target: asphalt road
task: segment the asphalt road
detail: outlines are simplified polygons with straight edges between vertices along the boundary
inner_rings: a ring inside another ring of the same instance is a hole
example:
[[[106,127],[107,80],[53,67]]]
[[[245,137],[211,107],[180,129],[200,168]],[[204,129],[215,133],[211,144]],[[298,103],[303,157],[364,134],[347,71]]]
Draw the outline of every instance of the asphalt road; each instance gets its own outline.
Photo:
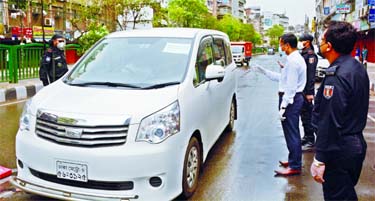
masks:
[[[190,200],[262,200],[268,201],[289,200],[323,200],[321,185],[314,182],[310,175],[310,167],[314,152],[303,153],[303,171],[301,175],[289,177],[275,177],[274,170],[278,169],[278,161],[287,159],[288,154],[277,111],[278,98],[277,93],[278,83],[268,80],[264,75],[258,74],[247,68],[238,68],[236,72],[238,79],[238,119],[235,123],[235,132],[223,134],[211,151],[206,161],[197,191]],[[16,168],[15,161],[14,144],[15,136],[18,126],[18,121],[24,102],[0,106],[0,165],[12,168]],[[360,201],[375,200],[375,130],[375,119],[370,117],[365,131],[365,135],[368,145],[367,155],[359,182],[356,188]],[[7,179],[2,179],[0,183],[0,200],[17,200],[21,201],[32,200],[50,200],[50,199],[37,196],[18,191],[8,184]],[[251,64],[256,63],[274,71],[279,71],[276,61],[280,58],[276,55],[272,56],[264,55],[253,57]],[[375,116],[375,100],[372,100],[369,111],[370,116]],[[303,131],[301,126],[301,135]]]

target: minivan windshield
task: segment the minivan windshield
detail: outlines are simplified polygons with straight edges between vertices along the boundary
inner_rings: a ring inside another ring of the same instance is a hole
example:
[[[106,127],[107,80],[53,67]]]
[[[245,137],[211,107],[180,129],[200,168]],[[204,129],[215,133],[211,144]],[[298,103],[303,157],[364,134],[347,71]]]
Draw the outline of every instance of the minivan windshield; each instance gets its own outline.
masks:
[[[231,46],[231,49],[232,53],[242,53],[243,51],[243,47],[241,46]]]
[[[184,77],[188,63],[189,56],[192,44],[192,39],[182,38],[143,37],[125,37],[121,38],[107,38],[103,40],[92,49],[88,54],[74,69],[70,75],[64,80],[68,84],[80,86],[95,85],[104,85],[114,87],[149,88],[165,87],[166,86],[180,83]]]

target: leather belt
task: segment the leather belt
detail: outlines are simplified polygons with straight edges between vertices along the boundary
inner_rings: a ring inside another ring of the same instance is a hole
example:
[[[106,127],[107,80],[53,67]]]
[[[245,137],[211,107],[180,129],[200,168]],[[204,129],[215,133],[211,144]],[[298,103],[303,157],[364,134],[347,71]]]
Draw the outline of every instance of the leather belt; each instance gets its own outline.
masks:
[[[284,92],[278,92],[279,97],[280,96],[282,96],[286,93]],[[302,94],[302,92],[297,92],[296,95],[298,94]]]

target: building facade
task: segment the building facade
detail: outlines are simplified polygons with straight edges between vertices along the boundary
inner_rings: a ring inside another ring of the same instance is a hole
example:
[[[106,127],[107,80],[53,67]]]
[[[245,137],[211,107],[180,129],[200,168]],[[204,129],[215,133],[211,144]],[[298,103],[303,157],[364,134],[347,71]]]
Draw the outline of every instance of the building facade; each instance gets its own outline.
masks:
[[[316,22],[315,37],[319,37],[324,30],[323,26],[325,22],[330,20],[341,21],[346,21],[350,23],[357,29],[359,38],[355,47],[359,47],[361,50],[365,45],[368,50],[368,62],[375,62],[375,0],[316,0]]]

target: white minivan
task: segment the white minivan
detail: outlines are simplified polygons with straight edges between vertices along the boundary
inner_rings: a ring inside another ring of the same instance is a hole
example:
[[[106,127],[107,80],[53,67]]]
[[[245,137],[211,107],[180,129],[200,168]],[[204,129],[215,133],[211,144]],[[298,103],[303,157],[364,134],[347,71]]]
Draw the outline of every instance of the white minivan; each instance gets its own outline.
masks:
[[[220,31],[197,29],[171,28],[156,28],[148,30],[137,30],[112,33],[101,40],[86,53],[69,73],[59,80],[44,88],[26,103],[20,121],[20,127],[16,137],[16,151],[18,174],[11,179],[12,184],[28,192],[59,199],[72,200],[170,200],[180,195],[190,197],[196,189],[202,166],[210,149],[223,131],[233,129],[236,112],[236,90],[235,64],[232,59],[229,37]]]

